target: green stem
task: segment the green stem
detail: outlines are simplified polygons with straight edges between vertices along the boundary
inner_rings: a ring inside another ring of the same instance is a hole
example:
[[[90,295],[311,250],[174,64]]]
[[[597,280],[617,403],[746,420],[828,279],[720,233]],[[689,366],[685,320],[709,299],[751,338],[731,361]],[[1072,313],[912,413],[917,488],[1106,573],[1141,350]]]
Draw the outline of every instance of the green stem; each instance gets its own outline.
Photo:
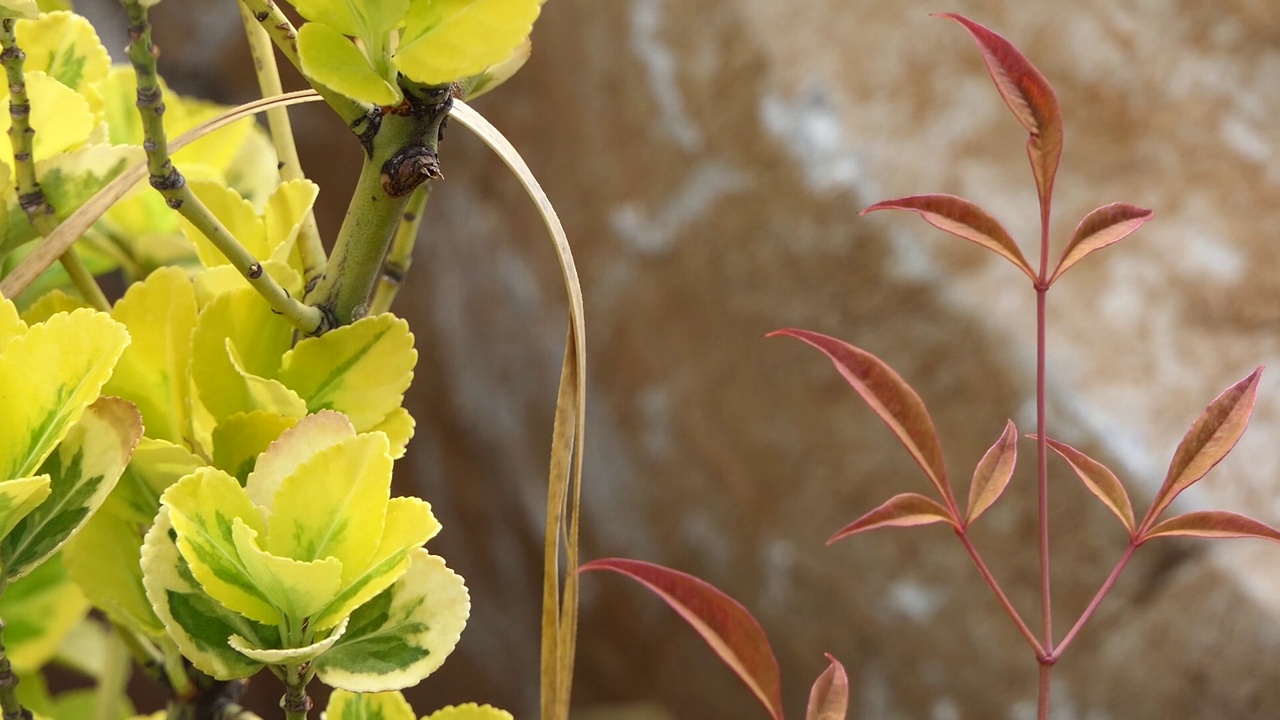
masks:
[[[373,300],[370,306],[369,314],[380,314],[389,310],[412,265],[412,255],[421,224],[424,210],[430,195],[430,182],[421,184],[411,195],[397,227],[388,253],[379,276]]]
[[[307,306],[292,297],[235,238],[190,189],[181,173],[172,163],[162,122],[165,107],[156,69],[157,50],[151,42],[151,27],[147,18],[147,9],[137,0],[121,0],[130,20],[129,32],[131,41],[126,52],[134,68],[137,79],[137,103],[143,126],[151,185],[164,196],[167,204],[176,210],[210,240],[272,308],[305,334],[318,334],[324,330],[323,316],[319,310]]]
[[[125,694],[130,672],[130,650],[119,633],[113,629],[108,629],[104,661],[96,692],[93,719],[98,720],[112,720],[117,717],[121,705],[121,701]]]
[[[50,235],[58,225],[56,210],[43,193],[36,174],[33,153],[35,130],[30,124],[31,102],[26,92],[24,66],[25,54],[17,44],[15,34],[16,18],[4,18],[0,25],[0,60],[4,67],[10,95],[9,109],[11,120],[9,135],[14,157],[15,188],[19,203],[37,233],[43,237]],[[99,310],[109,311],[111,306],[96,280],[74,248],[70,248],[59,257],[70,278],[85,300]]]
[[[17,676],[13,673],[11,664],[1,641],[0,644],[0,710],[2,714],[3,720],[26,720],[31,717],[29,713],[21,704],[18,698],[16,688],[19,681]],[[0,632],[4,627],[4,623],[0,619]]]
[[[311,677],[310,673],[303,671],[301,666],[290,666],[286,669],[285,678],[286,691],[281,700],[281,707],[284,711],[286,720],[305,720],[312,706],[312,702],[306,692],[306,687]]]
[[[334,326],[348,325],[366,314],[369,300],[394,232],[402,218],[412,192],[425,181],[441,177],[437,152],[441,129],[452,103],[449,87],[416,86],[401,78],[406,102],[385,114],[371,143],[353,196],[335,244],[334,251],[323,278],[307,299],[309,304],[321,307]]]
[[[246,6],[241,3],[240,8],[262,97],[270,97],[282,94],[283,90],[270,36],[259,24]],[[275,107],[267,111],[268,126],[279,164],[279,172],[283,181],[306,179],[298,155],[287,107]],[[297,245],[303,268],[304,286],[308,288],[323,274],[326,257],[313,209],[309,208],[302,219],[297,240]]]
[[[273,0],[242,0],[242,4],[268,34],[275,45],[295,69],[302,73],[301,63],[297,46],[297,33],[291,22],[278,7]],[[376,127],[373,123],[374,117],[367,108],[356,101],[336,93],[321,85],[312,84],[323,99],[339,116],[355,134],[362,137],[367,133],[376,132]]]

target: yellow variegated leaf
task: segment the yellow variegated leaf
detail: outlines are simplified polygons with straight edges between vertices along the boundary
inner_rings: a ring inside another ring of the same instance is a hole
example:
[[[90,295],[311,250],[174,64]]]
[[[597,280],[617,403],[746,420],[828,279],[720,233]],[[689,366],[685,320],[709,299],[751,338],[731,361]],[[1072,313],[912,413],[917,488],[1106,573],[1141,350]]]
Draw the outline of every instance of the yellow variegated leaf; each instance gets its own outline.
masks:
[[[262,517],[234,477],[214,468],[204,468],[172,485],[162,496],[162,504],[168,508],[173,528],[177,531],[177,546],[192,575],[207,594],[229,609],[259,623],[275,625],[281,620],[280,612],[254,581],[238,555],[232,529],[234,519],[238,519],[259,533],[263,528]]]
[[[468,78],[462,82],[464,92],[463,97],[469,102],[495,89],[503,84],[524,66],[532,53],[532,42],[526,38],[507,59],[488,68],[481,74]]]
[[[282,358],[279,379],[305,399],[311,412],[327,409],[338,410],[347,415],[358,432],[370,431],[401,405],[404,394],[411,382],[417,355],[408,325],[403,319],[385,313],[363,318],[350,325],[333,330],[321,336],[302,340]]]
[[[482,73],[486,68],[505,61],[529,35],[540,11],[541,3],[537,0],[412,0],[400,45],[393,58],[394,65],[406,76],[418,82],[433,85],[443,84]]]
[[[232,522],[232,533],[235,543],[235,549],[251,580],[257,588],[285,617],[287,626],[300,627],[303,621],[328,605],[336,595],[341,586],[343,569],[341,561],[334,557],[322,557],[311,560],[300,560],[273,554],[262,549],[257,542],[258,533],[237,517]]]
[[[139,538],[142,529],[150,525],[160,505],[160,497],[167,488],[182,478],[205,466],[206,462],[181,445],[162,440],[143,437],[139,442],[124,473],[102,508],[101,514],[111,514],[139,528]]]
[[[21,318],[15,305],[8,299],[0,294],[0,353],[3,353],[5,345],[11,340],[23,334],[27,329],[27,324]]]
[[[267,525],[266,549],[273,554],[305,561],[334,556],[341,561],[343,584],[347,583],[368,564],[380,541],[390,493],[392,463],[386,438],[378,433],[353,437],[321,450],[299,466],[281,482]]]
[[[295,473],[300,466],[324,449],[353,437],[357,434],[346,417],[336,412],[325,411],[304,417],[292,428],[282,433],[258,459],[246,482],[245,489],[253,503],[269,511],[273,511],[276,496],[284,480]]]
[[[238,373],[248,400],[248,408],[265,410],[269,412],[299,419],[307,413],[306,403],[293,391],[277,380],[265,378],[251,373],[246,369],[235,344],[231,338],[226,338],[225,349],[234,370]]]
[[[263,219],[269,258],[287,265],[303,219],[312,208],[319,192],[319,187],[314,182],[304,179],[283,182],[268,198]]]
[[[0,17],[35,18],[39,13],[40,9],[34,0],[0,0]]]
[[[195,194],[236,239],[242,245],[256,258],[265,259],[269,253],[264,226],[252,204],[243,198],[234,190],[218,182],[203,180],[188,183]],[[179,222],[181,230],[193,244],[200,260],[207,268],[231,264],[209,239],[183,217]]]
[[[380,106],[390,106],[399,103],[402,97],[399,87],[380,75],[357,46],[341,33],[326,24],[312,22],[306,24],[299,30],[297,43],[301,69],[307,78],[340,94],[360,102]]]
[[[0,543],[0,563],[7,579],[12,580],[23,576],[50,557],[75,535],[102,505],[119,480],[142,433],[142,418],[132,404],[118,398],[101,398],[85,409],[78,422],[69,429],[62,441],[40,468],[50,478],[49,497],[19,521]]]
[[[416,720],[415,712],[400,692],[396,691],[380,693],[353,693],[342,690],[335,690],[331,695],[324,716],[325,720]]]
[[[38,670],[52,659],[62,641],[86,615],[90,606],[81,590],[68,577],[61,563],[56,560],[44,564],[22,579],[8,586],[0,600],[0,616],[4,621],[4,643],[6,654],[15,671],[24,674]]]
[[[14,526],[47,498],[50,492],[50,478],[47,474],[33,477],[21,478],[0,482],[0,538],[7,536]]]
[[[78,419],[86,406],[96,398],[129,340],[125,327],[104,314],[88,310],[79,310],[66,315],[56,315],[47,322],[32,326],[22,335],[9,341],[0,352],[0,388],[5,388],[0,402],[0,415],[5,418],[4,432],[0,434],[0,478],[26,477],[34,472]]]
[[[195,276],[194,281],[198,306],[203,310],[214,298],[228,291],[245,289],[249,287],[241,272],[228,264],[202,270]],[[302,280],[299,272],[287,264],[272,260],[268,260],[262,263],[265,272],[282,285],[290,294],[298,297],[302,296]]]
[[[249,413],[238,413],[230,416],[213,430],[213,465],[235,476],[241,483],[245,482],[256,463],[259,455],[286,430],[298,422],[297,418],[268,411],[259,410]]]
[[[470,611],[469,595],[461,577],[449,570],[441,559],[419,549],[412,552],[409,570],[387,590],[353,612],[346,632],[336,645],[314,662],[318,677],[329,686],[354,692],[379,692],[402,689],[415,684],[440,667],[457,644]]]
[[[247,657],[267,665],[299,664],[309,662],[332,647],[340,638],[345,631],[345,622],[324,639],[303,647],[295,648],[259,648],[254,646],[244,638],[233,634],[228,641],[230,646]]]
[[[254,622],[226,608],[205,593],[192,575],[171,535],[173,528],[168,507],[162,507],[144,540],[141,564],[147,597],[160,620],[184,657],[198,669],[220,680],[248,677],[260,669],[262,665],[229,646],[229,639],[236,634],[255,647],[280,647],[279,632],[273,627]]]
[[[191,409],[188,376],[191,360],[191,335],[196,323],[197,309],[192,284],[183,268],[171,267],[157,270],[141,282],[133,284],[115,306],[112,315],[128,329],[133,342],[125,351],[104,391],[130,400],[138,406],[143,415],[149,437],[177,443],[189,442],[191,431]]]
[[[275,149],[269,136],[257,125],[251,125],[240,146],[223,175],[228,186],[236,190],[240,195],[254,204],[255,208],[261,209],[262,205],[280,182],[281,178]]]
[[[510,713],[493,707],[489,705],[478,705],[474,703],[469,703],[462,705],[445,707],[423,718],[423,720],[515,720]]]
[[[105,508],[90,519],[83,529],[64,549],[61,555],[68,573],[83,590],[93,605],[105,612],[114,623],[153,637],[164,636],[164,628],[145,596],[140,565],[143,532],[139,525],[107,512]]]
[[[26,72],[41,71],[89,99],[96,115],[101,112],[102,101],[95,87],[106,78],[110,68],[110,56],[88,19],[70,12],[49,12],[35,20],[19,22],[15,29],[17,43],[26,55],[24,66]]]
[[[400,23],[409,7],[409,0],[383,0],[377,3],[363,2],[356,0],[295,0],[293,4],[298,13],[308,20],[324,24],[345,35],[361,38],[368,43],[374,42],[375,38],[386,34]]]
[[[431,512],[429,504],[417,497],[395,497],[388,502],[384,531],[378,547],[370,561],[343,588],[332,604],[314,619],[312,625],[319,630],[326,629],[345,618],[399,579],[407,569],[412,551],[422,545],[439,531],[440,525]]]
[[[33,156],[36,161],[49,158],[85,142],[90,136],[95,124],[95,117],[87,101],[73,90],[44,73],[36,71],[26,73],[25,80],[31,107],[29,122],[35,133],[33,144]],[[4,110],[0,115],[0,132],[8,133],[11,123],[7,100],[8,92],[6,84],[0,91],[0,96],[7,98]],[[14,167],[12,146],[5,142],[0,150],[0,159],[10,167]]]
[[[381,432],[387,435],[391,445],[391,454],[394,459],[398,459],[403,456],[408,443],[414,435],[415,421],[404,407],[398,407],[381,422],[374,426],[370,431]]]
[[[199,361],[192,364],[192,376],[202,403],[218,422],[238,412],[249,412],[258,409],[245,379],[246,373],[267,379],[275,376],[282,356],[289,348],[292,338],[292,327],[283,317],[274,314],[264,300],[251,288],[247,286],[217,295],[200,313],[192,339],[192,354]],[[240,370],[227,350],[227,339],[232,340]]]
[[[28,325],[44,322],[57,313],[69,313],[79,309],[89,307],[81,300],[71,296],[61,290],[56,289],[44,294],[22,312],[22,321]],[[4,336],[4,331],[0,329],[0,338]],[[0,339],[1,346],[4,339]],[[4,312],[0,310],[0,316]],[[1,325],[4,320],[0,320]]]

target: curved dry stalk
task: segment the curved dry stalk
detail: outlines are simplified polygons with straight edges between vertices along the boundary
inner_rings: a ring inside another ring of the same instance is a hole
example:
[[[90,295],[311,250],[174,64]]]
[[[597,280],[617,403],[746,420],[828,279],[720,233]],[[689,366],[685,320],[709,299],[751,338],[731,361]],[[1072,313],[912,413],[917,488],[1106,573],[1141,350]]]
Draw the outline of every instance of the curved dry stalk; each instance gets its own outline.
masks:
[[[555,247],[569,300],[569,326],[554,423],[545,538],[541,672],[542,689],[541,720],[565,720],[568,715],[577,626],[578,580],[575,570],[578,566],[579,503],[581,487],[583,434],[585,429],[586,362],[584,316],[581,288],[567,237],[551,203],[528,167],[510,142],[485,119],[461,101],[455,101],[450,115],[481,139],[498,155],[517,178],[537,207]],[[561,595],[559,550],[563,532],[567,572]]]

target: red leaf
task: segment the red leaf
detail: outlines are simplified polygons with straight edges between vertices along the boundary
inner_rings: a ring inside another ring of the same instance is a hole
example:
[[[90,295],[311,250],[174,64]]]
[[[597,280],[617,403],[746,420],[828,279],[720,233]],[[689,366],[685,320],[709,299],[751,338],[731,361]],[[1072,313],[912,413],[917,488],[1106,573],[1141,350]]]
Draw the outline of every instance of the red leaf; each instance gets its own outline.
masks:
[[[1086,215],[1077,227],[1058,264],[1050,280],[1050,284],[1077,262],[1089,254],[1121,240],[1136,230],[1152,217],[1152,211],[1123,203],[1113,203],[1098,208]]]
[[[1004,431],[996,442],[984,455],[976,467],[970,486],[968,509],[966,524],[972,523],[1000,497],[1010,480],[1016,463],[1017,449],[1017,428],[1011,421],[1007,421]]]
[[[1173,517],[1158,524],[1141,537],[1143,541],[1156,537],[1167,536],[1186,536],[1216,538],[1256,538],[1280,541],[1280,531],[1266,524],[1246,516],[1226,511],[1196,511]]]
[[[886,502],[838,531],[827,541],[828,545],[858,533],[883,527],[906,527],[945,522],[956,526],[957,522],[946,508],[929,498],[915,493],[907,493],[894,496]]]
[[[825,654],[831,665],[816,679],[811,691],[805,720],[846,720],[849,694],[847,674],[842,664],[830,654]]]
[[[1192,425],[1177,448],[1166,477],[1142,524],[1142,528],[1148,528],[1155,520],[1181,492],[1202,478],[1230,452],[1245,430],[1255,404],[1258,384],[1263,367],[1258,367],[1253,373],[1231,386],[1214,399]]]
[[[660,597],[687,622],[743,681],[764,706],[774,720],[783,720],[779,666],[767,637],[759,624],[747,609],[735,600],[708,583],[691,575],[646,562],[617,558],[605,558],[583,564],[577,572],[606,570],[618,573],[639,582]]]
[[[1035,274],[1013,239],[999,223],[976,204],[956,196],[941,194],[929,194],[889,200],[876,203],[863,210],[861,214],[887,209],[909,210],[919,213],[924,220],[938,228],[991,250],[1012,262],[1034,281]]]
[[[1131,503],[1126,491],[1118,479],[1107,467],[1067,444],[1048,438],[1045,443],[1066,460],[1089,491],[1105,504],[1121,520],[1132,537],[1135,522]]]
[[[957,14],[944,13],[940,16],[950,18],[964,26],[977,43],[988,71],[1001,95],[1015,116],[1031,135],[1026,146],[1037,184],[1042,208],[1047,207],[1062,149],[1063,135],[1061,111],[1054,91],[1042,74],[1012,43],[984,26]]]
[[[789,336],[805,342],[826,354],[838,371],[879,417],[884,421],[903,444],[944,498],[952,497],[945,470],[940,442],[931,419],[922,401],[910,386],[885,363],[869,353],[834,338],[814,332],[796,329],[785,329],[771,333],[766,337]]]

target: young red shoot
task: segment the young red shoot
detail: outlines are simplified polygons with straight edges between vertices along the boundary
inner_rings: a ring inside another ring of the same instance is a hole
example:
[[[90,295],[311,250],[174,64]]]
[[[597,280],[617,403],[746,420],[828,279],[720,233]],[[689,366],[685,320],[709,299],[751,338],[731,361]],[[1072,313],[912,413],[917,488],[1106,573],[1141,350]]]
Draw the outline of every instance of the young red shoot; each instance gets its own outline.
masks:
[[[891,209],[915,211],[928,223],[942,230],[975,243],[994,252],[1007,259],[1022,271],[1034,282],[1036,275],[1012,237],[997,221],[976,204],[956,196],[941,194],[931,194],[907,197],[875,203],[862,211],[861,215],[880,210]]]
[[[1095,251],[1122,240],[1152,218],[1152,211],[1123,203],[1113,203],[1096,209],[1084,217],[1076,229],[1049,281],[1050,285],[1068,269],[1087,255]]]
[[[905,381],[885,363],[873,355],[840,340],[815,332],[797,329],[783,329],[771,333],[766,337],[787,336],[801,340],[824,353],[844,378],[900,440],[951,509],[955,504],[945,469],[941,446],[935,427],[921,398]]]
[[[844,667],[833,655],[825,654],[830,664],[828,668],[819,676],[812,687],[806,713],[806,720],[846,720],[849,697],[848,678]]]
[[[1048,437],[1046,443],[1067,462],[1089,491],[1113,512],[1121,520],[1132,539],[1135,531],[1135,521],[1131,503],[1126,491],[1116,476],[1104,465],[1072,447]]]
[[[970,486],[968,509],[965,525],[970,525],[999,498],[1009,483],[1016,464],[1018,431],[1012,421],[1007,421],[1004,431],[996,442],[985,454],[976,467]]]
[[[766,709],[773,720],[783,720],[780,671],[776,658],[764,630],[745,607],[709,583],[688,574],[646,562],[619,558],[607,558],[588,562],[579,567],[578,572],[606,570],[628,577],[646,587],[664,601],[694,629],[730,669],[734,671]]]
[[[1220,511],[1196,511],[1173,517],[1157,524],[1140,539],[1144,542],[1154,537],[1179,536],[1186,536],[1210,538],[1255,538],[1280,541],[1280,531],[1264,523],[1240,514]]]
[[[944,522],[959,528],[959,523],[946,508],[930,498],[914,493],[906,493],[894,496],[880,506],[872,510],[840,530],[827,541],[828,545],[858,533],[885,527],[910,527]]]

